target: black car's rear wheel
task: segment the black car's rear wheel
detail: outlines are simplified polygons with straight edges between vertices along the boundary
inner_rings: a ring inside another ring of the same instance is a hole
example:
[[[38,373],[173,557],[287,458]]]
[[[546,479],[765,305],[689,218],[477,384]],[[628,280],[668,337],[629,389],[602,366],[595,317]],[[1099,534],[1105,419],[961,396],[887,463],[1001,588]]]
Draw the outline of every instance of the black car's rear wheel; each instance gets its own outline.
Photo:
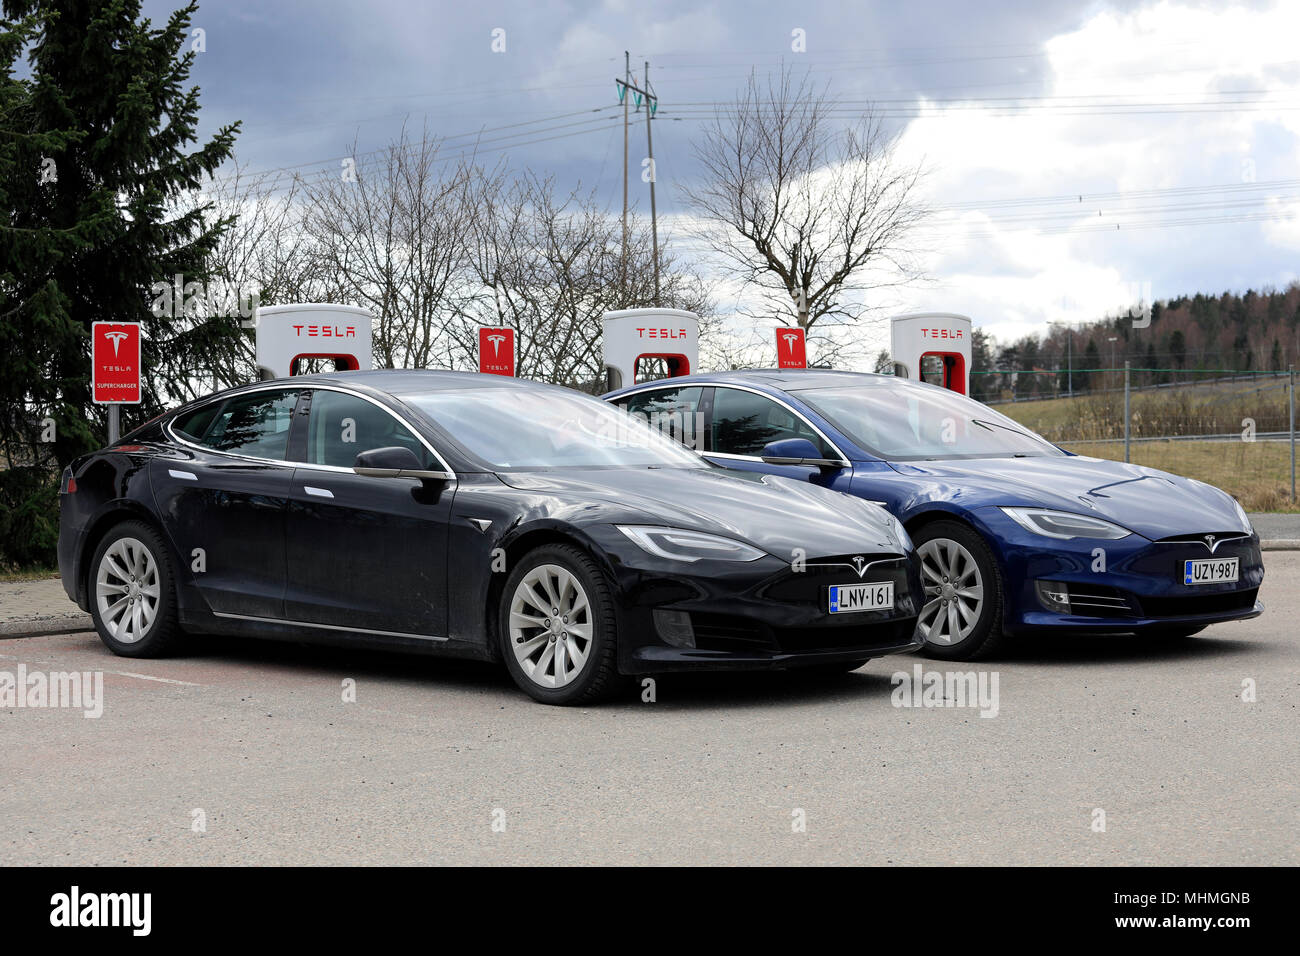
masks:
[[[925,525],[912,538],[921,561],[924,601],[917,625],[917,636],[924,641],[923,651],[929,656],[947,660],[971,660],[992,656],[1005,640],[1001,624],[1003,601],[1001,576],[990,549],[982,537],[967,525],[958,522],[942,520]]]
[[[540,702],[563,705],[591,702],[609,693],[617,682],[616,653],[616,620],[610,589],[596,563],[583,551],[567,545],[546,545],[527,554],[510,574],[504,587],[498,620],[502,654],[510,674],[520,688]]]
[[[128,657],[154,657],[167,653],[180,635],[170,558],[164,542],[154,529],[141,521],[130,520],[114,526],[99,543],[88,570],[88,593],[93,622],[101,639],[115,654]]]

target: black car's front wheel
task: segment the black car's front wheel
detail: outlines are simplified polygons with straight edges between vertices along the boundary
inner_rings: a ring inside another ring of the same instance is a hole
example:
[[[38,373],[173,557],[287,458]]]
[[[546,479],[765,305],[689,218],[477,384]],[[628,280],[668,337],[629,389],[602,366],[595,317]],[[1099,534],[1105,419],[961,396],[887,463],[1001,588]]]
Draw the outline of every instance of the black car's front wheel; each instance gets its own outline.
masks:
[[[143,522],[132,520],[114,526],[98,544],[88,571],[89,602],[95,627],[105,645],[117,655],[129,657],[153,657],[168,653],[180,635],[170,559],[165,545],[157,531]]]
[[[517,686],[542,703],[565,705],[589,702],[607,694],[617,682],[616,653],[616,619],[609,585],[591,557],[577,548],[565,545],[546,545],[525,555],[507,579],[499,613],[499,630],[504,661]]]
[[[1003,602],[1001,577],[991,551],[981,536],[965,524],[943,520],[924,525],[912,538],[921,561],[925,597],[917,625],[917,636],[924,641],[923,651],[930,656],[947,660],[971,660],[991,656],[1004,640],[1001,622]]]

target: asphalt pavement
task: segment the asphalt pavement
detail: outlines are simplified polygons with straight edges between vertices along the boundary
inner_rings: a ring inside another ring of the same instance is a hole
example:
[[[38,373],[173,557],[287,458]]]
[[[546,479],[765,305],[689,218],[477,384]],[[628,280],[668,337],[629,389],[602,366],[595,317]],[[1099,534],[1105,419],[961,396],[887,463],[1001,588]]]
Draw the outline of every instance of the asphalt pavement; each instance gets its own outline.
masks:
[[[1300,552],[1266,553],[1265,616],[1174,642],[1113,638],[1042,638],[1022,643],[1001,661],[949,666],[908,654],[875,660],[853,674],[820,679],[775,675],[695,675],[658,680],[652,694],[635,688],[611,704],[569,710],[532,703],[492,666],[377,653],[247,641],[195,641],[182,657],[133,661],[112,656],[90,631],[0,640],[0,676],[76,672],[102,675],[102,693],[76,707],[0,706],[0,864],[870,863],[1147,864],[1300,864],[1300,633]],[[926,682],[967,671],[975,682],[925,694]]]

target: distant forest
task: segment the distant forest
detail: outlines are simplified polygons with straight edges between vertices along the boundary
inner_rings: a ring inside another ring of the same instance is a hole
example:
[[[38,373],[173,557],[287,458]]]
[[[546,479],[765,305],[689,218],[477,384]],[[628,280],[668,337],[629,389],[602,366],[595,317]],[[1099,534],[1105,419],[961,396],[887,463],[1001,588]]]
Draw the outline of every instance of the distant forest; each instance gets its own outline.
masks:
[[[1072,330],[1062,324],[1053,324],[1045,334],[1027,336],[1004,346],[977,327],[972,335],[972,396],[981,400],[1019,398],[1065,394],[1071,385],[1075,393],[1122,387],[1122,372],[1103,372],[1098,369],[1122,368],[1126,358],[1132,365],[1131,381],[1134,387],[1181,381],[1205,380],[1212,369],[1245,372],[1284,371],[1300,357],[1300,283],[1292,283],[1287,290],[1186,296],[1151,304],[1149,326],[1142,328],[1142,308],[1132,308],[1124,315],[1075,326]]]

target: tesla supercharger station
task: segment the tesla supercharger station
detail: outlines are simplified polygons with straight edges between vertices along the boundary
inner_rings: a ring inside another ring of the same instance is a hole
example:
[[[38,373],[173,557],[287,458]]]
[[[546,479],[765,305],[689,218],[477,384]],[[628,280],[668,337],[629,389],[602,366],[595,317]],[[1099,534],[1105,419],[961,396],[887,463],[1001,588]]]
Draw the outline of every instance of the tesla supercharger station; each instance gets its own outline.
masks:
[[[662,360],[670,378],[691,374],[698,365],[699,316],[688,311],[671,309],[646,308],[606,312],[603,317],[603,348],[608,390],[639,383],[656,376],[651,366],[657,360]]]
[[[951,313],[913,313],[894,317],[891,321],[891,353],[895,366],[895,374],[909,379],[937,384],[962,394],[969,394],[972,320],[968,317]]]
[[[367,370],[372,368],[372,313],[360,307],[329,304],[290,304],[257,308],[255,323],[256,361],[261,379],[274,379],[300,374],[299,363],[305,359],[334,360],[337,370]]]

